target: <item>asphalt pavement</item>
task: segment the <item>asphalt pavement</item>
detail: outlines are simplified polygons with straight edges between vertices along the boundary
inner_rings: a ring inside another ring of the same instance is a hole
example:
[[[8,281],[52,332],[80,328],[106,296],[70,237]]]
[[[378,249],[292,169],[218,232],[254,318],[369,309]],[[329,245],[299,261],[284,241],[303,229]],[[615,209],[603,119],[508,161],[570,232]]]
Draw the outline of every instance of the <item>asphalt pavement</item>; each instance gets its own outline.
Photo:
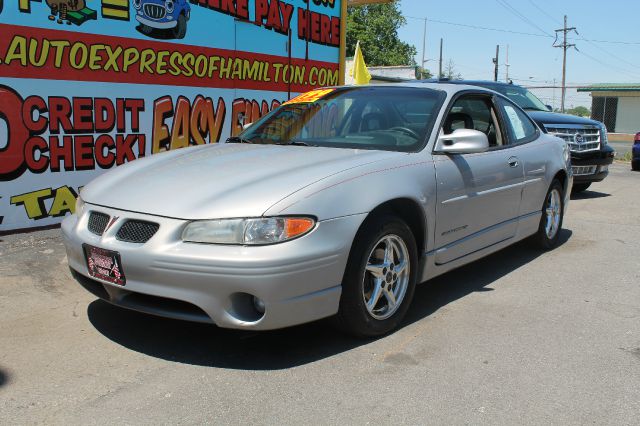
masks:
[[[378,340],[356,340],[338,333],[325,321],[273,332],[254,333],[222,330],[214,327],[152,317],[121,309],[98,300],[77,285],[69,276],[59,229],[0,238],[0,422],[4,424],[205,424],[530,424],[639,424],[640,400],[640,173],[630,172],[628,164],[613,164],[609,178],[570,202],[559,248],[543,253],[522,243],[419,286],[407,319],[399,331]]]
[[[623,157],[625,154],[632,151],[633,142],[615,141],[610,141],[609,143],[615,150],[617,154],[615,155],[619,158]]]

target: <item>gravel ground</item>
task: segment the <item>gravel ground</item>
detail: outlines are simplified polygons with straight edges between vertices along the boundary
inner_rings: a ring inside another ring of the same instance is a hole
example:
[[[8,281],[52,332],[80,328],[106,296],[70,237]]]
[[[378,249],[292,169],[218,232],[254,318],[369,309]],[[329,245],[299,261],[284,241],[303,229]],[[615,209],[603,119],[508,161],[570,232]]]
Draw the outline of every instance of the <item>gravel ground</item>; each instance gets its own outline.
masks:
[[[610,177],[573,200],[566,215],[561,247],[543,254],[522,243],[420,286],[406,322],[395,334],[373,341],[354,340],[337,333],[325,322],[265,333],[227,331],[208,326],[151,317],[117,308],[95,299],[70,278],[58,229],[0,238],[0,422],[7,424],[156,424],[160,423],[291,424],[586,424],[638,424],[640,408],[640,173],[632,173],[627,163],[612,165]]]

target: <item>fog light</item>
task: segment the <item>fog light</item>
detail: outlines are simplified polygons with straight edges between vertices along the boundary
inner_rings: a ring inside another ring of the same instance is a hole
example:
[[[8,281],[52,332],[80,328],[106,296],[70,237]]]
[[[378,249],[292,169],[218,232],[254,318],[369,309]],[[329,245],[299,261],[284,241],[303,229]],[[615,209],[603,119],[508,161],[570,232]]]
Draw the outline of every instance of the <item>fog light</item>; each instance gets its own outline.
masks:
[[[255,309],[258,313],[263,314],[265,313],[265,305],[263,301],[259,298],[255,296],[253,298],[253,304]]]

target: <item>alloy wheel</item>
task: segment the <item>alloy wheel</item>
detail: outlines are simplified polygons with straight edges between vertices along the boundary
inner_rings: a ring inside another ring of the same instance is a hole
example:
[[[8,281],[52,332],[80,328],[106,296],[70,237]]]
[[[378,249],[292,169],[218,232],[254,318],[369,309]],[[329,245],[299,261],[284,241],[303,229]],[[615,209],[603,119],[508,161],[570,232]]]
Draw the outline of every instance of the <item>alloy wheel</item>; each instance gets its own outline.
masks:
[[[410,277],[410,258],[407,246],[403,240],[398,235],[385,235],[373,247],[366,266],[363,282],[363,299],[368,312],[375,320],[383,320],[392,316],[401,305],[406,294]]]

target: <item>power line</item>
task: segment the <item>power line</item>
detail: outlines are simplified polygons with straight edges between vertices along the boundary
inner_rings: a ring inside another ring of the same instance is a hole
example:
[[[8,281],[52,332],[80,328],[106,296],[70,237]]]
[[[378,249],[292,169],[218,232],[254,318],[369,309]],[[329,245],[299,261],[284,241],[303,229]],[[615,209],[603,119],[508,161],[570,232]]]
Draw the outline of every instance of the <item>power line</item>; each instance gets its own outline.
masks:
[[[561,25],[562,23],[539,6],[532,0],[528,0],[531,5],[532,5],[544,15],[555,23]]]
[[[580,40],[584,41],[588,43],[597,49],[614,58],[626,64],[631,66],[633,68],[637,70],[638,66],[612,53],[607,50],[588,40],[583,38],[576,30],[576,33],[580,36]]]
[[[426,19],[429,22],[437,23],[441,24],[487,31],[499,32],[513,34],[543,38],[554,38],[554,36],[549,34],[544,34],[534,33],[512,30],[507,30],[499,28],[480,26],[455,22],[411,16],[405,16],[405,18],[423,21]],[[600,39],[572,38],[568,37],[568,41],[573,41],[578,40],[599,43],[630,45],[640,46],[640,42],[630,41],[598,40]]]
[[[503,0],[496,0],[496,2],[502,6],[510,12],[519,18],[524,22],[535,28],[542,33],[546,35],[550,35],[550,34],[533,22],[524,15]]]
[[[591,42],[602,43],[614,44],[631,45],[640,45],[640,42],[619,41],[604,40],[588,39],[587,39],[580,39],[582,40]]]
[[[407,16],[405,18],[436,23],[453,26],[480,30],[497,32],[543,38],[553,38],[553,35],[531,33],[519,31],[501,29],[497,28],[473,25],[441,20],[416,17],[414,16]],[[637,78],[637,75],[630,72],[619,67],[604,63],[589,55],[582,51],[578,51],[583,55],[605,67],[609,67],[619,73],[622,73]],[[613,43],[617,44],[640,45],[640,42],[613,41],[599,40],[592,40],[580,36],[579,39],[567,37],[567,41],[581,40],[587,42]],[[595,45],[593,46],[606,52],[611,56],[623,62],[630,64],[631,63]]]
[[[575,48],[577,52],[586,57],[599,64],[604,67],[612,69],[617,72],[620,73],[625,74],[629,76],[634,78],[638,78],[639,74],[633,74],[621,68],[616,67],[610,64],[605,63],[594,57],[582,51],[577,48]]]
[[[442,24],[481,30],[500,32],[514,34],[530,36],[549,38],[554,38],[550,35],[545,35],[533,33],[524,32],[488,27],[472,25],[440,20],[431,19],[427,19],[428,22],[438,23]],[[418,20],[422,21],[426,19],[413,16],[406,16],[406,18]]]

